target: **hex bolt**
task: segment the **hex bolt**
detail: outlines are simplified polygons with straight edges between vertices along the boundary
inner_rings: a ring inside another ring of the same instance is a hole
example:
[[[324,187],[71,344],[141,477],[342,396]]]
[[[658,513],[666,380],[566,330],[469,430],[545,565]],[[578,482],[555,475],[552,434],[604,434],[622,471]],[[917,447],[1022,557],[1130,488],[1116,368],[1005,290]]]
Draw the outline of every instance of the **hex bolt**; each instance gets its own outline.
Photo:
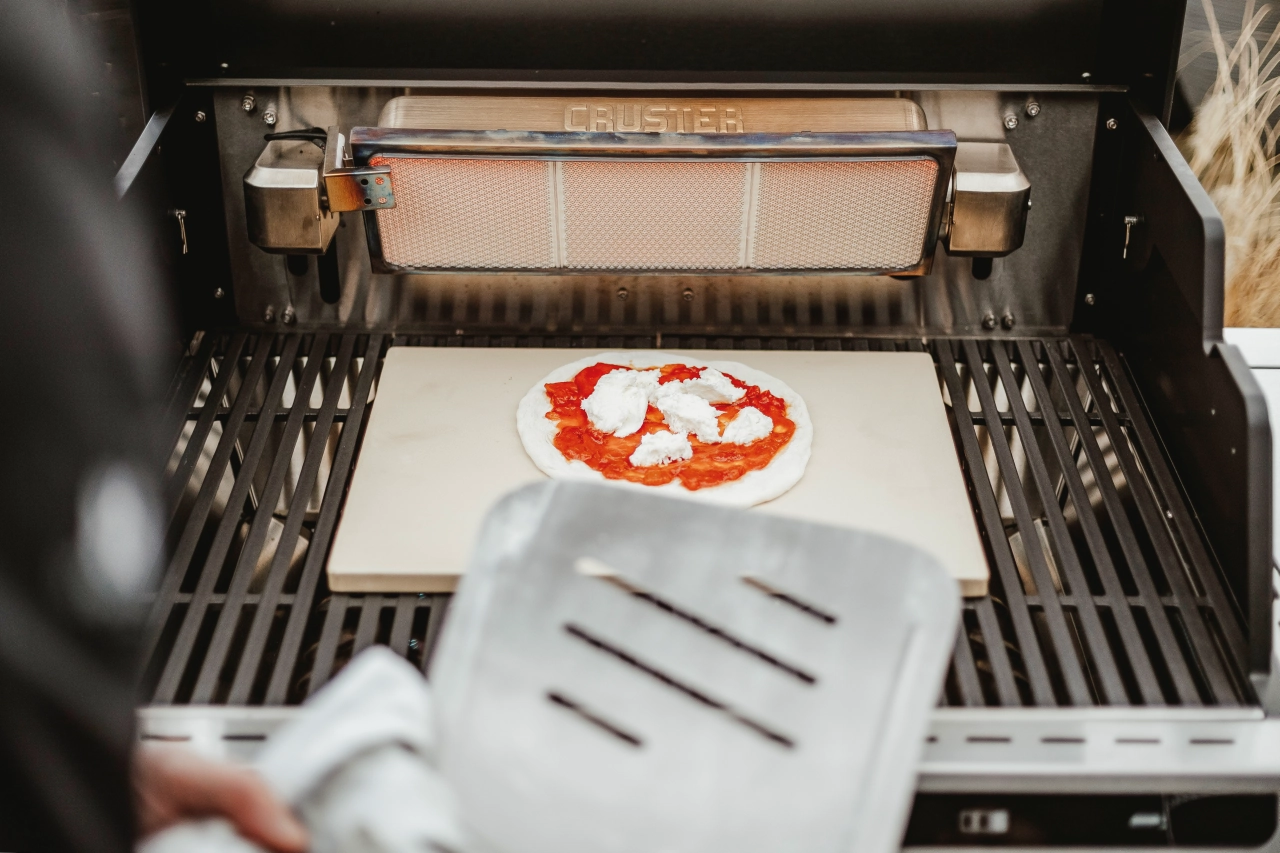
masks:
[[[256,102],[254,95],[251,92],[243,96],[241,103],[242,110],[247,113],[251,113],[255,110]]]
[[[1108,118],[1105,123],[1105,127],[1109,130],[1113,131],[1117,129],[1118,123],[1115,118]]]
[[[992,330],[996,328],[997,322],[995,315],[988,311],[982,318],[982,327],[987,330]]]
[[[1092,306],[1096,304],[1096,296],[1092,293],[1086,293],[1084,300],[1087,305]]]
[[[682,296],[685,301],[689,302],[693,301],[694,297],[694,293],[692,289],[687,288],[683,291]]]
[[[274,323],[276,318],[274,309],[272,306],[268,306],[264,312],[264,322],[269,323]]]
[[[277,119],[276,113],[273,109],[268,109],[263,112],[262,119],[268,126],[275,126]]]
[[[205,122],[207,118],[207,114],[202,110],[197,110],[194,115],[194,119],[197,123],[201,123]]]
[[[295,313],[292,306],[289,306],[284,309],[282,316],[282,320],[286,325],[290,325],[294,323],[296,319]]]
[[[1015,324],[1015,319],[1011,312],[1006,311],[1001,318],[1001,324],[1005,330],[1010,330],[1014,328]]]
[[[1041,105],[1037,102],[1033,100],[1028,102],[1025,107],[1025,112],[1028,117],[1033,118],[1037,117],[1041,111]]]
[[[626,300],[629,295],[629,290],[625,287],[619,287],[616,293],[617,297],[621,300]]]
[[[1012,131],[1018,127],[1019,121],[1016,115],[1010,113],[1004,117],[1003,123],[1006,129]]]
[[[220,299],[224,298],[226,294],[223,288],[220,287],[215,289],[213,295],[215,299]]]

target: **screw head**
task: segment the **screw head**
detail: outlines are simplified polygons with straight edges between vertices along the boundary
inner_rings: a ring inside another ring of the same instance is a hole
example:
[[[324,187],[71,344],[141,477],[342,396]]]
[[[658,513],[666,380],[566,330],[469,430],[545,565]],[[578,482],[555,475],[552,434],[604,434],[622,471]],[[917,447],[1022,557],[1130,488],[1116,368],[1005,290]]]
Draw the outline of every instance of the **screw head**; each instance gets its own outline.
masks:
[[[1031,118],[1037,117],[1041,111],[1041,105],[1035,101],[1031,101],[1026,104],[1025,111],[1026,115]]]
[[[1007,130],[1012,130],[1016,129],[1019,123],[1017,116],[1013,114],[1009,114],[1004,117],[1003,124]]]
[[[616,296],[621,300],[626,300],[629,295],[629,290],[625,287],[619,287],[616,292]]]
[[[1084,300],[1086,304],[1091,306],[1095,305],[1096,301],[1096,296],[1092,293],[1086,293]]]
[[[1001,323],[1004,329],[1011,330],[1015,325],[1015,319],[1011,312],[1006,311],[1001,318]]]
[[[269,306],[265,309],[263,318],[265,323],[274,323],[276,318],[275,312],[273,307]]]
[[[267,126],[273,126],[276,124],[277,118],[275,111],[270,109],[268,109],[263,112],[262,119]]]
[[[379,204],[386,204],[387,202],[387,198],[382,196],[381,196],[377,198],[378,205]]]
[[[694,293],[692,289],[686,287],[682,294],[684,301],[689,302],[693,301],[694,297]]]
[[[224,298],[226,294],[223,288],[220,287],[215,289],[213,295],[215,299],[220,299]]]
[[[197,123],[201,123],[205,122],[207,118],[207,114],[202,110],[197,110],[194,115],[194,119]]]
[[[288,306],[283,310],[282,319],[285,324],[290,325],[295,322],[296,318],[294,310],[292,306]]]
[[[988,311],[982,318],[982,325],[984,329],[991,330],[995,328],[998,323],[994,314]]]
[[[1118,126],[1118,121],[1114,118],[1108,118],[1105,125],[1108,130],[1116,130]]]
[[[256,99],[252,93],[244,95],[241,102],[241,107],[244,112],[249,113],[253,112],[256,106]]]
[[[1086,80],[1086,81],[1090,79],[1091,77],[1091,73],[1089,72],[1082,72],[1082,76],[1081,74],[1082,79]]]

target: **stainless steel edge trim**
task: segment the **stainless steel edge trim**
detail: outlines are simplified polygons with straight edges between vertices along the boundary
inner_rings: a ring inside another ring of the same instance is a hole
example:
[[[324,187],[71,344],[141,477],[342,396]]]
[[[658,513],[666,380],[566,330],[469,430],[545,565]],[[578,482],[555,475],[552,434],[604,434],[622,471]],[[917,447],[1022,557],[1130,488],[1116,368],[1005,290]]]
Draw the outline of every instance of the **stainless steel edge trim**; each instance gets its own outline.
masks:
[[[193,78],[185,82],[192,87],[353,87],[431,89],[488,89],[584,91],[665,91],[804,92],[991,91],[1049,93],[1123,93],[1128,91],[1128,86],[1107,84],[1036,84],[991,82],[987,83],[959,84],[910,82],[896,83],[750,82],[672,82],[661,80],[630,81],[562,80],[514,81],[507,80],[379,78],[303,78],[236,77],[232,78]]]
[[[996,709],[935,709],[919,773],[920,792],[1059,793],[1152,792],[1167,793],[1268,792],[1280,789],[1280,720],[1263,719],[1257,709],[1151,709],[1087,708],[1066,710]],[[152,706],[138,709],[139,737],[146,740],[179,741],[210,755],[249,757],[256,745],[299,713],[298,707]]]
[[[567,157],[704,158],[760,159],[817,158],[934,157],[945,172],[950,170],[957,144],[952,131],[913,131],[837,134],[761,134],[721,135],[587,132],[467,131],[436,131],[356,127],[350,133],[350,146],[358,164],[377,154],[526,158],[539,157],[563,158]]]
[[[174,112],[175,107],[171,107],[152,113],[148,121],[113,180],[117,198],[122,198],[128,193],[163,132]]]

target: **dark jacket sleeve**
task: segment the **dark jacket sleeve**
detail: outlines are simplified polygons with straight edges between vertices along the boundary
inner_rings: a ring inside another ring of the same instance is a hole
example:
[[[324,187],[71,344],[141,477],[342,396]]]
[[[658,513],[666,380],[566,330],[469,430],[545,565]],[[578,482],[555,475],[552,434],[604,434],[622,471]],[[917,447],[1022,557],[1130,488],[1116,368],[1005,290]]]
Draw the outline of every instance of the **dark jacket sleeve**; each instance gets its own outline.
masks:
[[[163,320],[166,315],[133,218],[112,194],[110,167],[102,150],[103,128],[86,83],[91,50],[73,41],[63,5],[46,0],[0,0],[0,158],[8,172],[0,208],[0,851],[123,851],[131,849],[133,830],[128,779],[139,633],[160,550],[162,514],[154,497],[164,461],[154,441],[170,342]]]

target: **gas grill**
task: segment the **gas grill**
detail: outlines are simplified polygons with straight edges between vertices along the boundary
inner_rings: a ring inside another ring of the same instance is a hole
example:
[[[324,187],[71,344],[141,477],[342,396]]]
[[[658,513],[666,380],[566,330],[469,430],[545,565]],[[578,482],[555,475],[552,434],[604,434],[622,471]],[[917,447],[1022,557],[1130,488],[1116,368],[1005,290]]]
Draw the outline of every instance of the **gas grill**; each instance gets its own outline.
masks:
[[[1097,0],[974,4],[949,19],[939,4],[860,3],[838,8],[807,0],[779,7],[622,3],[549,12],[515,0],[481,0],[462,7],[403,4],[313,15],[287,3],[212,3],[193,11],[142,3],[137,17],[150,94],[158,108],[117,178],[118,189],[149,211],[187,337],[170,396],[167,475],[171,554],[149,624],[140,735],[244,757],[362,649],[384,643],[427,673],[449,595],[331,593],[324,570],[390,347],[534,347],[927,352],[933,359],[991,575],[989,595],[969,598],[926,748],[907,847],[1262,847],[1276,844],[1280,741],[1273,644],[1269,425],[1260,392],[1236,349],[1221,342],[1223,226],[1166,132],[1182,6]]]

